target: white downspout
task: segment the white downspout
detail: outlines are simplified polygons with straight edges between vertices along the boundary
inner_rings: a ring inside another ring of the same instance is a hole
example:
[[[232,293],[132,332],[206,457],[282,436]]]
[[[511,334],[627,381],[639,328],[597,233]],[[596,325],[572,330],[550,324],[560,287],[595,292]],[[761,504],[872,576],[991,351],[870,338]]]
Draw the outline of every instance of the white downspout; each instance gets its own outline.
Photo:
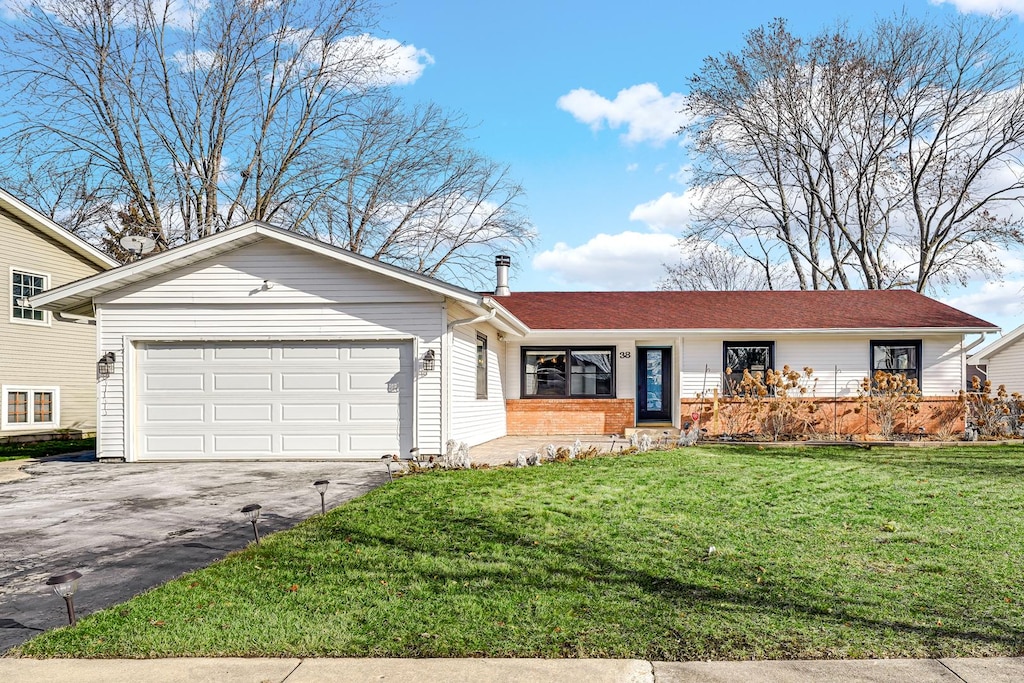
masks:
[[[447,328],[449,332],[453,331],[455,327],[489,321],[494,318],[497,312],[496,309],[490,309],[488,313],[474,318],[464,319],[452,321],[448,324]]]
[[[54,312],[54,317],[58,320],[80,324],[96,325],[96,319],[86,316],[72,314],[60,312]]]

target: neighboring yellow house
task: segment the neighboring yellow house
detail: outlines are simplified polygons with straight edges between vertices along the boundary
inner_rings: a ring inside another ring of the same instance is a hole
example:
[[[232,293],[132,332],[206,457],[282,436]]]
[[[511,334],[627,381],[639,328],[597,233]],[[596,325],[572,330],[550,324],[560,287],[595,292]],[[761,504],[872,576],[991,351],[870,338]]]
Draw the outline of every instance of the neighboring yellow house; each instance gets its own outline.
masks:
[[[117,266],[117,262],[6,192],[0,189],[0,301],[4,302],[0,317],[0,443],[19,436],[51,434],[59,430],[87,433],[95,432],[97,409],[97,350],[95,321],[83,317],[69,316],[33,309],[20,305],[20,299]]]

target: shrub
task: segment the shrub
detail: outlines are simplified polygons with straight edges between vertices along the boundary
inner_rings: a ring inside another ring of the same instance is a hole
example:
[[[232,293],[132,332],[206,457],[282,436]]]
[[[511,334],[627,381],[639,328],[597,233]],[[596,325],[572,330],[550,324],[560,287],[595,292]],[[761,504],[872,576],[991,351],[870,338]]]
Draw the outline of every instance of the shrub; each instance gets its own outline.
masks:
[[[873,416],[883,439],[892,439],[902,416],[904,431],[909,427],[910,417],[919,413],[920,407],[921,392],[916,379],[908,379],[905,374],[877,370],[872,378],[864,378],[858,390],[858,397],[862,402],[862,407],[857,407],[856,413],[865,407]]]
[[[999,385],[993,396],[991,380],[981,382],[978,377],[972,377],[972,392],[960,392],[961,400],[966,404],[968,425],[977,431],[978,436],[993,438],[1024,434],[1024,397],[1016,392],[1008,393],[1004,385]]]
[[[813,397],[817,382],[811,367],[804,367],[802,374],[786,365],[779,371],[768,369],[765,373],[744,371],[741,381],[730,388],[733,394],[741,397],[743,403],[757,422],[760,433],[778,441],[781,436],[802,436],[813,430],[817,422],[818,405],[806,399]]]

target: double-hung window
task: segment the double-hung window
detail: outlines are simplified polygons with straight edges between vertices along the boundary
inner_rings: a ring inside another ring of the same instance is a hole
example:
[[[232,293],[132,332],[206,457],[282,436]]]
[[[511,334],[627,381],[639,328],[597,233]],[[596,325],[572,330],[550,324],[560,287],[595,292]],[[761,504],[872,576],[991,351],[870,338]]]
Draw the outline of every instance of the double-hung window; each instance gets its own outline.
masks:
[[[763,378],[767,370],[774,368],[774,341],[742,342],[724,341],[723,346],[723,361],[724,389],[727,394],[733,394],[739,391],[739,385],[742,381],[745,370],[753,374],[760,373]]]
[[[902,374],[909,380],[916,380],[919,387],[921,386],[921,364],[922,342],[918,340],[871,340],[871,376],[879,370],[892,374]]]
[[[40,324],[48,324],[49,320],[45,311],[34,309],[24,306],[19,303],[23,298],[27,298],[42,292],[48,287],[48,279],[46,275],[15,269],[11,269],[11,321],[16,322],[26,322]]]
[[[487,337],[482,334],[477,334],[476,339],[476,395],[477,399],[488,399],[488,371],[487,348]]]
[[[611,347],[524,347],[522,353],[522,388],[521,395],[525,398],[614,398],[614,367],[615,349]]]
[[[2,409],[0,425],[4,429],[29,429],[56,428],[59,424],[59,390],[55,387],[36,387],[2,386]]]

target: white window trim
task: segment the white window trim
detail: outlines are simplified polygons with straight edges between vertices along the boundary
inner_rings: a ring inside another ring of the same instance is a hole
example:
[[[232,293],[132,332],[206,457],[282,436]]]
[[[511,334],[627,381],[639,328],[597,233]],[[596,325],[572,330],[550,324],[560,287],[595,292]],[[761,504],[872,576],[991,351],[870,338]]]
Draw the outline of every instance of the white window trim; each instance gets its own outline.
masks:
[[[0,389],[0,424],[0,431],[26,430],[57,429],[60,424],[60,391],[58,386],[52,386],[3,385]],[[28,414],[29,421],[25,423],[8,423],[8,397],[10,392],[18,392],[20,391],[30,393],[29,399]],[[52,407],[52,420],[47,422],[34,422],[34,395],[38,393],[48,392],[53,394]]]
[[[41,277],[44,279],[43,291],[49,290],[51,279],[49,273],[45,273],[34,269],[11,266],[8,277],[9,295],[9,316],[10,322],[17,324],[28,325],[40,327],[50,327],[52,319],[50,311],[43,311],[43,319],[39,321],[15,317],[14,313],[15,305],[13,295],[13,276],[16,272],[32,276]]]

